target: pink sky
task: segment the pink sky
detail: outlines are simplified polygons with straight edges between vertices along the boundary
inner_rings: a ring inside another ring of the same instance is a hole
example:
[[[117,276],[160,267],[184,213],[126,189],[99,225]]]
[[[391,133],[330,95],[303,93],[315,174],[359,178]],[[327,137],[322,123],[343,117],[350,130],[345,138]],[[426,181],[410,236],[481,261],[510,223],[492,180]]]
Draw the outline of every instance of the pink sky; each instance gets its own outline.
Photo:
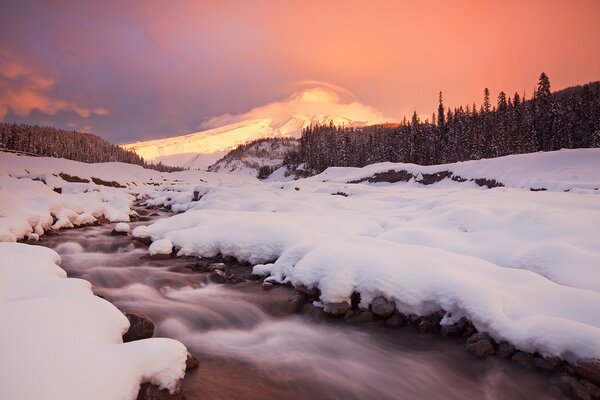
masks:
[[[397,120],[415,111],[429,116],[436,108],[438,91],[443,90],[446,106],[481,102],[483,87],[489,87],[494,97],[501,89],[512,95],[515,91],[531,93],[541,71],[550,75],[553,90],[600,79],[600,1],[593,1],[337,1],[257,2],[243,1],[195,2],[146,1],[134,2],[85,2],[59,1],[1,3],[0,8],[0,117],[9,121],[24,121],[90,130],[117,142],[173,135],[196,130],[206,119],[226,113],[235,114],[290,96],[300,81],[320,81],[344,87],[354,94],[358,100]]]

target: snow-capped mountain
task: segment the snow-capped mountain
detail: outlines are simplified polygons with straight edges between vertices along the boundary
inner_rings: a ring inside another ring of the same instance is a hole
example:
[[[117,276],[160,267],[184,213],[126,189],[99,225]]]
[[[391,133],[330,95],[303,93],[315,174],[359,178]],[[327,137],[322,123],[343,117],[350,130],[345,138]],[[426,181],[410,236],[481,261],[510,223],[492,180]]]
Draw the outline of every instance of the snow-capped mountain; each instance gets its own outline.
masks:
[[[311,125],[332,123],[336,125],[353,126],[360,126],[388,121],[390,120],[370,107],[356,101],[329,87],[317,87],[298,92],[283,101],[271,103],[239,115],[225,115],[213,118],[203,125],[206,129],[180,136],[125,144],[121,145],[123,148],[134,151],[145,159],[170,165],[188,167],[194,169],[206,169],[238,146],[261,138],[299,138],[303,129]]]

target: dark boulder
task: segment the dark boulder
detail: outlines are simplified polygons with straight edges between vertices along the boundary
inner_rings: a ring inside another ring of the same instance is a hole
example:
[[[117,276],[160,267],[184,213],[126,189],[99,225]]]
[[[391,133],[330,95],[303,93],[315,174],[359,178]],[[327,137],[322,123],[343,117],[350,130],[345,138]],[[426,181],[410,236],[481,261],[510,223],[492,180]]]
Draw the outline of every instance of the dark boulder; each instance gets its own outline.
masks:
[[[395,303],[389,300],[382,296],[376,296],[371,305],[371,311],[377,316],[384,319],[390,317],[394,313],[395,309]]]
[[[531,369],[534,367],[534,357],[527,353],[520,351],[516,352],[511,358],[512,361],[526,368]]]
[[[327,314],[334,315],[343,315],[348,311],[351,309],[350,305],[347,301],[343,301],[341,302],[337,302],[329,303],[325,304],[324,308],[324,312]]]
[[[130,326],[128,330],[123,336],[123,342],[128,342],[150,338],[153,336],[154,330],[154,324],[148,317],[137,314],[131,313],[123,313],[128,319],[130,323]]]
[[[506,359],[511,358],[516,352],[517,351],[515,347],[511,344],[505,341],[501,341],[498,345],[498,348],[496,354],[499,357]]]
[[[482,339],[471,343],[467,343],[465,347],[468,352],[476,356],[481,357],[486,357],[494,354],[495,352],[494,346],[490,340],[486,339]]]
[[[304,295],[300,293],[297,294],[297,295],[290,297],[284,307],[285,311],[289,314],[294,314],[300,312],[304,304],[307,302],[308,298]]]
[[[540,357],[534,359],[534,367],[546,371],[553,372],[557,371],[561,369],[563,363],[561,359],[557,357]]]
[[[211,281],[215,283],[221,284],[226,282],[228,278],[227,274],[223,271],[219,269],[215,269],[211,272],[210,277]]]
[[[385,321],[386,326],[393,328],[398,327],[405,326],[407,323],[406,318],[401,314],[395,314],[391,316]]]
[[[199,367],[199,361],[197,357],[192,353],[188,351],[187,353],[186,364],[186,372],[196,369]]]
[[[319,298],[320,294],[319,289],[317,288],[309,288],[303,284],[299,284],[295,286],[295,289],[300,293],[311,299],[315,299]]]
[[[422,320],[417,327],[418,332],[422,334],[433,334],[437,332],[437,326],[433,324],[430,320]]]
[[[350,311],[346,314],[344,318],[349,322],[352,323],[357,323],[372,322],[376,320],[377,319],[375,315],[370,311],[362,311],[356,312]],[[348,314],[351,313],[350,315]]]

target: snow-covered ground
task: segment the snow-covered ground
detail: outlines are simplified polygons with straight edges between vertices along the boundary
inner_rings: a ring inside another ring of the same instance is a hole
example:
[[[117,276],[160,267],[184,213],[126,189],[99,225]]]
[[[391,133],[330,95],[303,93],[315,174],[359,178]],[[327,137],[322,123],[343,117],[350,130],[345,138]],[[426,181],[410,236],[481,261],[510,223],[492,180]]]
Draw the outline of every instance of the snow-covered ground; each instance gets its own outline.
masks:
[[[110,303],[92,294],[91,286],[87,281],[69,278],[59,266],[60,258],[57,253],[44,247],[13,243],[0,243],[0,318],[2,325],[0,332],[0,383],[2,387],[2,399],[54,399],[77,400],[135,399],[141,382],[149,382],[173,391],[184,374],[187,350],[179,341],[163,338],[153,338],[123,344],[122,337],[129,327],[128,319]]]
[[[133,230],[132,235],[152,238],[151,252],[164,255],[174,248],[181,254],[205,257],[223,254],[253,263],[256,274],[270,275],[267,279],[320,288],[322,303],[348,301],[353,292],[361,293],[361,306],[366,307],[380,294],[394,301],[400,312],[426,314],[444,308],[448,313],[443,323],[450,324],[465,315],[478,329],[515,344],[521,350],[559,356],[567,360],[587,357],[600,359],[600,279],[600,149],[560,151],[427,167],[404,164],[379,164],[361,168],[333,168],[309,179],[284,182],[262,182],[252,177],[189,171],[168,174],[117,163],[89,165],[69,161],[0,154],[0,241],[13,241],[42,234],[48,227],[60,228],[92,222],[102,216],[112,221],[129,221],[133,199],[144,198],[149,205],[167,206],[179,214]],[[15,298],[31,298],[33,313],[40,313],[47,292],[49,305],[63,299],[66,307],[72,299],[68,290],[62,295],[47,282],[49,272],[39,273],[54,255],[32,246],[12,244],[0,246],[3,273],[19,266],[27,278]],[[415,176],[407,182],[373,184],[364,179],[389,170],[407,172]],[[97,324],[110,324],[111,345],[117,343],[126,323],[109,312],[110,322],[100,313]],[[418,183],[425,174],[450,171],[447,178],[429,185]],[[10,312],[11,287],[3,278],[0,293],[6,312]],[[474,179],[493,179],[505,186],[491,189],[477,185]],[[45,267],[56,276],[61,274],[56,266]],[[66,182],[74,176],[90,182]],[[105,351],[104,360],[119,352]],[[72,286],[90,288],[79,281]],[[464,182],[450,179],[458,175]],[[39,351],[55,351],[40,346]]]
[[[174,210],[187,212],[134,230],[133,234],[168,240],[183,255],[209,256],[230,255],[255,264],[254,273],[271,275],[272,280],[320,288],[322,302],[349,301],[353,292],[359,292],[364,308],[379,294],[392,299],[401,312],[425,314],[444,308],[448,313],[447,323],[466,315],[476,326],[527,351],[559,356],[568,360],[584,357],[600,357],[600,314],[592,311],[600,308],[600,185],[600,150],[569,150],[429,167],[400,164],[379,164],[360,169],[332,168],[312,178],[292,182],[248,183],[241,185],[199,185],[195,191],[203,197],[198,201],[171,201]],[[448,170],[468,181],[458,183],[449,178],[427,186],[412,181],[393,184],[345,183],[390,170],[405,170],[417,175]],[[482,188],[469,179],[495,179],[506,186],[492,189]],[[159,205],[164,197],[156,196],[150,203]]]

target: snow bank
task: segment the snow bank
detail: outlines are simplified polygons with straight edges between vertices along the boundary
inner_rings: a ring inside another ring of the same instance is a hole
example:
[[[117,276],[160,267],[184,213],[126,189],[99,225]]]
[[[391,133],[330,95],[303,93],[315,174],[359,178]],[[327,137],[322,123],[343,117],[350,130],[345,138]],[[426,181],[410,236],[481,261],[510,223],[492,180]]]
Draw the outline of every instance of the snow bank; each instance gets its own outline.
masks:
[[[59,229],[91,224],[101,217],[113,222],[128,221],[133,212],[131,208],[136,196],[142,198],[151,194],[155,202],[167,206],[189,202],[193,199],[191,190],[201,182],[216,184],[241,181],[239,177],[231,177],[221,174],[192,171],[184,171],[170,174],[142,168],[136,165],[120,163],[109,163],[89,164],[57,158],[19,156],[15,154],[0,152],[0,241],[14,241],[24,239],[36,240],[48,229]]]
[[[161,239],[152,243],[149,247],[149,251],[151,255],[167,255],[171,254],[173,247],[173,246],[172,242],[166,239]]]
[[[178,207],[186,212],[156,222],[133,233],[154,240],[167,239],[184,255],[211,257],[222,254],[255,264],[255,273],[272,275],[271,279],[318,287],[325,302],[347,301],[353,291],[360,291],[364,307],[379,293],[395,300],[403,311],[424,314],[441,308],[471,318],[478,328],[510,341],[522,349],[560,356],[567,359],[600,356],[600,321],[590,310],[600,309],[600,205],[594,190],[585,189],[587,182],[594,182],[594,165],[598,151],[584,150],[578,177],[563,181],[566,186],[580,185],[580,190],[535,192],[507,187],[483,190],[473,183],[441,182],[434,185],[406,184],[390,185],[346,184],[347,179],[358,177],[353,169],[330,169],[338,178],[325,181],[326,173],[309,179],[288,182],[202,185],[202,198],[186,203],[182,191]],[[577,159],[570,151],[535,155],[520,168],[518,163],[524,156],[514,157],[512,168],[524,176],[527,165],[536,165],[549,156]],[[546,184],[560,168],[547,172],[534,169],[530,177],[545,176]]]
[[[432,174],[444,171],[450,171],[455,176],[470,180],[481,178],[496,180],[505,186],[528,189],[545,189],[551,191],[567,191],[573,189],[595,191],[600,190],[600,149],[564,149],[559,151],[517,155],[513,155],[491,159],[485,159],[430,166],[400,163],[382,163],[374,164],[361,168],[329,168],[321,174],[311,178],[319,181],[328,181],[342,183],[364,179],[371,177],[375,174],[390,171],[405,171],[412,174],[418,178],[425,174]]]
[[[42,247],[12,243],[0,243],[0,318],[2,322],[0,333],[0,351],[2,358],[0,369],[0,384],[4,398],[16,400],[21,399],[135,399],[141,382],[150,382],[172,391],[184,374],[187,351],[183,345],[175,340],[154,338],[123,344],[121,338],[129,325],[127,318],[107,301],[93,295],[89,283],[79,279],[67,279],[65,271],[58,267],[61,258],[53,251]]]
[[[593,311],[600,306],[600,293],[559,285],[529,271],[503,268],[482,260],[427,247],[395,244],[382,240],[367,238],[353,238],[291,248],[273,264],[258,265],[253,269],[256,273],[273,275],[278,281],[320,288],[323,302],[350,302],[350,297],[354,291],[361,293],[362,306],[367,307],[376,296],[381,295],[394,301],[401,312],[426,315],[443,308],[454,316],[467,316],[479,330],[489,331],[495,338],[507,340],[522,350],[560,357],[569,360],[582,357],[600,357],[600,314]]]

